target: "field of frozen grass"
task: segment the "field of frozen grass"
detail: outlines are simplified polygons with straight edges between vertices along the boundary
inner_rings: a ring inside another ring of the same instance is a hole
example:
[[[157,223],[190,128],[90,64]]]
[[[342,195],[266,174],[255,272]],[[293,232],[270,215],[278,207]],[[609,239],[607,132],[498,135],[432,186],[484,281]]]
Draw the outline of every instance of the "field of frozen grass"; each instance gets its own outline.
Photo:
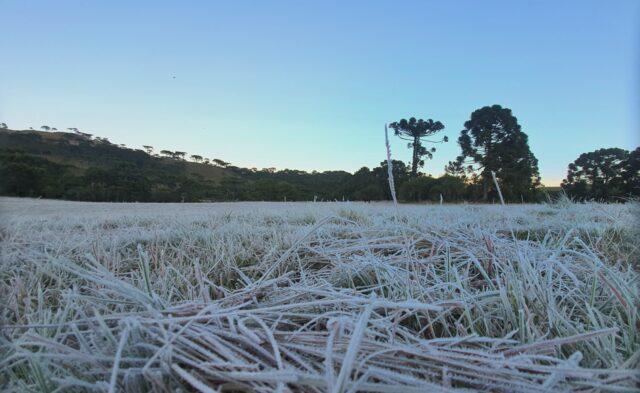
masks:
[[[0,391],[247,391],[374,392],[477,391],[637,391],[640,384],[640,318],[638,205],[573,204],[527,205],[406,205],[333,203],[112,204],[0,198]]]

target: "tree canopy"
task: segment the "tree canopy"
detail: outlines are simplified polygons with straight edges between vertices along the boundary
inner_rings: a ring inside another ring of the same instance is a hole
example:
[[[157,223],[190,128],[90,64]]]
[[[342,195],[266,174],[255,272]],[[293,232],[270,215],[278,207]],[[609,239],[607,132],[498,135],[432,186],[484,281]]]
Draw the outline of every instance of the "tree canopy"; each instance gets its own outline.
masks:
[[[568,166],[567,177],[562,183],[562,188],[572,197],[580,199],[587,199],[606,200],[618,197],[640,195],[640,148],[636,148],[633,152],[618,148],[605,148],[582,154]]]
[[[408,147],[412,149],[411,177],[416,177],[418,168],[424,166],[424,161],[423,157],[432,158],[436,148],[432,146],[430,150],[423,146],[423,142],[436,143],[447,142],[448,138],[446,136],[439,140],[427,140],[423,141],[423,138],[433,136],[445,128],[441,122],[430,119],[425,120],[412,117],[408,120],[402,118],[400,121],[391,123],[389,127],[393,129],[396,136],[404,140],[409,140]]]
[[[533,197],[540,182],[537,160],[528,145],[528,137],[522,130],[511,110],[497,105],[481,107],[472,113],[470,119],[466,121],[458,139],[458,143],[462,151],[455,161],[449,163],[446,169],[448,173],[454,174],[462,177],[468,181],[479,186],[482,200],[487,200],[490,196],[495,197],[496,190],[491,177],[494,171],[500,183],[502,191],[507,199],[516,200]]]

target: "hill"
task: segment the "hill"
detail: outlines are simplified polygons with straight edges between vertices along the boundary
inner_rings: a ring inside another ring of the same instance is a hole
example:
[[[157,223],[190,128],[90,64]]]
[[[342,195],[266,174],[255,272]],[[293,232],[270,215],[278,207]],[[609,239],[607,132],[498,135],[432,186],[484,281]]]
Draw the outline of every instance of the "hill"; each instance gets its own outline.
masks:
[[[352,174],[344,171],[307,172],[287,169],[277,171],[271,167],[260,170],[235,167],[219,159],[208,160],[195,155],[190,162],[185,152],[162,151],[158,155],[149,148],[145,151],[115,144],[106,139],[79,132],[52,132],[0,129],[0,195],[90,201],[134,202],[262,201],[357,200],[371,201],[391,199],[387,177],[387,161],[382,161],[379,166],[371,169],[364,167]],[[456,177],[446,175],[439,178],[422,175],[411,179],[410,169],[404,162],[393,160],[393,172],[399,200],[420,202],[437,201],[453,202],[478,200],[480,194],[477,185],[468,184]],[[537,190],[529,195],[504,196],[508,200],[519,202],[541,200],[544,196]]]
[[[47,132],[28,130],[0,130],[0,162],[4,171],[2,190],[4,195],[32,196],[83,200],[160,201],[192,200],[214,190],[225,178],[238,177],[231,170],[208,164],[198,163],[150,154],[144,151],[117,145],[103,138],[93,138],[87,134],[62,132]]]
[[[81,173],[91,167],[110,168],[122,161],[134,164],[138,167],[149,169],[153,168],[165,170],[173,168],[179,171],[183,170],[188,174],[199,176],[208,181],[218,182],[230,172],[218,166],[176,160],[149,154],[143,150],[126,148],[122,145],[114,144],[103,138],[92,138],[83,134],[79,134],[64,132],[48,132],[28,130],[19,131],[9,130],[0,130],[0,146],[5,150],[23,151],[33,156],[38,156],[53,162],[73,167],[76,173]]]
[[[385,177],[386,169],[380,168],[354,175],[344,171],[308,172],[287,169],[279,171],[269,168],[261,170],[235,167],[219,159],[206,160],[196,156],[199,162],[185,160],[186,153],[162,151],[162,155],[113,143],[106,139],[79,132],[59,132],[0,129],[0,195],[38,197],[60,199],[92,201],[163,202],[196,201],[271,200],[277,201],[354,199],[377,200],[389,198]]]

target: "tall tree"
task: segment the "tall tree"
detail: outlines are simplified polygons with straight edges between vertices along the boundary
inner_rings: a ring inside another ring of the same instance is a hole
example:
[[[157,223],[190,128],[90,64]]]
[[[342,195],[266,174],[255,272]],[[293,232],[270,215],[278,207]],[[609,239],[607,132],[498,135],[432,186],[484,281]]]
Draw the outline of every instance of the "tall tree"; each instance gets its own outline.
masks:
[[[203,160],[203,157],[199,155],[191,155],[190,158],[194,161],[199,163],[200,162]]]
[[[625,193],[631,196],[640,197],[640,147],[638,147],[630,153],[627,159],[622,166],[623,171],[621,175],[624,185]]]
[[[151,155],[153,154],[153,150],[154,150],[153,146],[147,145],[143,145],[143,147],[147,153],[147,154]]]
[[[521,196],[530,198],[535,193],[535,189],[540,182],[537,160],[528,145],[528,137],[521,129],[516,117],[512,115],[512,111],[499,105],[484,107],[473,112],[469,120],[464,123],[464,127],[458,139],[462,152],[454,162],[450,162],[446,169],[448,173],[460,175],[466,179],[468,175],[471,181],[477,183],[481,186],[482,200],[487,200],[490,193],[495,193],[491,172],[495,172],[500,182],[503,194],[508,198],[519,200]]]
[[[633,165],[629,161],[629,151],[618,148],[605,148],[582,154],[572,163],[568,167],[567,177],[562,183],[562,187],[572,197],[583,198],[608,199],[612,197],[624,195],[627,182],[633,183]]]
[[[400,121],[391,123],[390,126],[394,131],[395,135],[401,139],[410,141],[407,146],[413,150],[412,157],[411,176],[416,178],[418,167],[424,167],[424,161],[423,157],[427,156],[430,160],[433,156],[433,154],[436,150],[434,146],[428,149],[423,146],[423,142],[436,143],[447,142],[448,138],[446,136],[441,139],[436,141],[432,140],[423,140],[423,138],[432,136],[439,132],[445,128],[441,122],[430,119],[426,120],[413,118],[407,119],[401,119]]]
[[[0,129],[6,129],[8,128],[6,123],[0,123]]]
[[[44,125],[39,128],[43,129],[44,131],[48,131],[52,128],[48,127],[50,126]]]

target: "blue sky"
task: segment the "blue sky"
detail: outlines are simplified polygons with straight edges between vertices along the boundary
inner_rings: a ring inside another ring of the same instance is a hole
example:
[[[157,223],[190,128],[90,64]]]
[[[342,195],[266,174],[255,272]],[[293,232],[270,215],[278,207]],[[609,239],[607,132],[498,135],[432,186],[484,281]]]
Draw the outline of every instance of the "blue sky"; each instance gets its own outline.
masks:
[[[639,144],[640,1],[432,1],[264,1],[48,1],[0,0],[3,30],[0,36],[0,120],[15,129],[46,124],[61,129],[72,126],[132,147],[150,144],[159,149],[178,150],[229,161],[238,166],[354,171],[363,166],[374,166],[384,159],[383,124],[411,116],[441,120],[451,141],[439,149],[424,171],[438,175],[459,152],[456,139],[473,109],[497,103],[511,108],[528,135],[545,183],[555,185],[565,176],[567,164],[583,152],[602,147],[633,148]],[[402,141],[393,140],[394,158],[408,161],[411,154]]]

